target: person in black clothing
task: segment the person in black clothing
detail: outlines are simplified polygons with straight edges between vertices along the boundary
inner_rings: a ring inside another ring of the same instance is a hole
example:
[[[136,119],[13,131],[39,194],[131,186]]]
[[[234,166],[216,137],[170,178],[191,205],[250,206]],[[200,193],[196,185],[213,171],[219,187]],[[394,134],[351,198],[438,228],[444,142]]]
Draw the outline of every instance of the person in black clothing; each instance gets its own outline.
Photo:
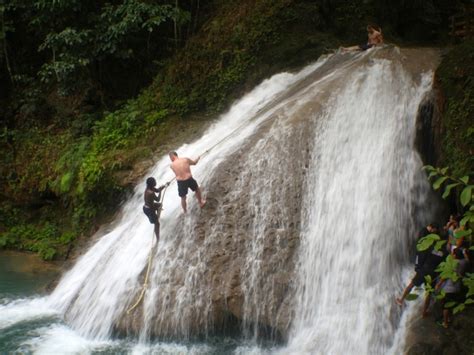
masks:
[[[430,276],[433,281],[436,275],[435,268],[443,261],[445,256],[443,251],[437,251],[432,247],[427,250],[422,252],[417,252],[417,257],[415,263],[415,276],[411,280],[404,290],[402,295],[400,298],[396,298],[396,302],[399,306],[403,305],[405,299],[414,287],[420,287],[425,281],[425,276]],[[418,241],[426,235],[437,233],[437,225],[431,224],[426,227],[426,230],[420,231],[419,237]]]
[[[417,237],[417,244],[424,237],[430,234],[438,234],[439,230],[439,228],[437,224],[436,223],[432,223],[427,225],[427,226],[420,230]],[[424,263],[426,258],[429,254],[431,250],[419,251],[417,249],[416,253],[415,262],[415,271],[419,271],[421,267]]]
[[[161,203],[159,202],[161,198],[161,191],[170,184],[168,183],[157,188],[155,188],[156,184],[156,180],[152,177],[148,177],[146,181],[146,188],[144,194],[144,202],[143,211],[148,218],[151,224],[154,224],[154,231],[158,242],[160,235],[160,231],[159,214],[161,210]]]

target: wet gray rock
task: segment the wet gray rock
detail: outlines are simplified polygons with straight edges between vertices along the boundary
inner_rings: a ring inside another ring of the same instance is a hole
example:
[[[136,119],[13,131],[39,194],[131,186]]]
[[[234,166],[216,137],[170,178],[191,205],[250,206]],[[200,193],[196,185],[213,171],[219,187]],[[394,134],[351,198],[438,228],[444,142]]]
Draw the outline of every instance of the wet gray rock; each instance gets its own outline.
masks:
[[[448,329],[442,327],[436,323],[436,320],[441,318],[441,310],[439,306],[435,306],[431,315],[424,319],[418,315],[412,322],[409,327],[406,345],[406,351],[407,355],[470,355],[474,354],[474,308],[471,307],[460,313],[453,316],[453,320]]]

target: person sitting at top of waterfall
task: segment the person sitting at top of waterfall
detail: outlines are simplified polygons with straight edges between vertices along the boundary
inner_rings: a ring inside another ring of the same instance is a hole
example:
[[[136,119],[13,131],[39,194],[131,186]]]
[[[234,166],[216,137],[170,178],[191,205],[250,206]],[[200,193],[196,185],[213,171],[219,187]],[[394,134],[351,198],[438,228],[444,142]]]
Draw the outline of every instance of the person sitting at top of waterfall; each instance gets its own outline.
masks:
[[[368,25],[367,28],[368,37],[368,41],[365,43],[360,45],[348,47],[342,47],[343,52],[344,51],[364,51],[378,45],[383,45],[384,41],[381,28],[379,26],[373,25]]]
[[[163,185],[156,189],[156,181],[153,177],[149,177],[146,181],[146,188],[144,194],[144,202],[143,211],[148,218],[151,224],[154,224],[154,231],[158,242],[160,235],[160,230],[159,215],[162,206],[160,202],[162,190],[170,184],[169,182]]]
[[[202,197],[201,190],[196,181],[193,177],[191,173],[190,165],[195,165],[199,162],[200,158],[199,156],[196,160],[194,160],[184,157],[178,157],[178,155],[175,151],[169,152],[169,156],[172,162],[170,166],[175,174],[178,186],[178,194],[181,199],[181,205],[184,213],[188,212],[187,211],[187,204],[186,200],[188,191],[189,188],[194,192],[199,204],[201,208],[205,205],[206,201]]]
[[[437,275],[435,270],[439,264],[443,261],[445,257],[445,253],[441,250],[442,251],[435,250],[434,247],[431,247],[429,252],[424,261],[423,264],[418,266],[418,271],[416,271],[415,276],[411,279],[409,283],[405,288],[401,297],[395,300],[398,305],[401,306],[403,305],[404,301],[414,287],[420,287],[425,281],[425,276],[430,276],[433,281]]]

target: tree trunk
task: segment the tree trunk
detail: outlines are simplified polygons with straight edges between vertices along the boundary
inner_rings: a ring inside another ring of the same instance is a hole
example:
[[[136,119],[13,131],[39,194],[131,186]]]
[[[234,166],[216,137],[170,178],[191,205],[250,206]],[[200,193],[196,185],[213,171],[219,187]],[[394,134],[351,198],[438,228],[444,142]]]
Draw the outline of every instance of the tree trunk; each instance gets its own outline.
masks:
[[[178,47],[178,36],[177,25],[177,21],[176,16],[178,12],[178,0],[175,0],[175,10],[176,12],[174,20],[174,31],[175,49],[179,48]]]
[[[14,81],[12,71],[10,64],[7,47],[7,41],[5,27],[5,23],[4,12],[3,10],[1,14],[2,16],[2,25],[3,45],[3,49],[5,60],[6,66],[9,76],[11,82],[13,83]]]

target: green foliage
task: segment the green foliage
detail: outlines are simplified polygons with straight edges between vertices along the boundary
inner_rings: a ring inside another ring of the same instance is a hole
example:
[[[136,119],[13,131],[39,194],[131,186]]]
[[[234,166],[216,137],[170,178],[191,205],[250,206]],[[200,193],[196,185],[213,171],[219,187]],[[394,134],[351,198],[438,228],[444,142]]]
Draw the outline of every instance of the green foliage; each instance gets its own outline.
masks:
[[[282,27],[286,19],[286,13],[291,5],[291,1],[285,0],[261,0],[250,6],[246,3],[239,6],[227,4],[227,10],[218,18],[205,25],[206,31],[201,37],[192,38],[188,43],[186,50],[178,53],[175,61],[169,65],[167,75],[157,79],[154,85],[160,93],[160,104],[171,112],[183,115],[197,111],[219,112],[229,103],[230,94],[239,88],[260,59],[262,54],[268,46],[276,43],[283,32]]]
[[[465,209],[463,217],[460,223],[461,228],[454,231],[454,239],[464,238],[467,242],[472,244],[472,229],[469,227],[474,225],[474,198],[472,191],[474,185],[470,184],[470,175],[465,175],[461,177],[449,174],[449,168],[438,168],[428,165],[423,168],[428,174],[428,179],[433,179],[433,189],[438,190],[444,185],[444,191],[442,196],[445,200],[451,193],[455,192],[457,198]],[[459,261],[455,259],[452,255],[448,255],[445,261],[441,262],[436,270],[443,281],[449,279],[456,283],[461,277],[457,272]],[[474,295],[474,274],[468,274],[462,277],[462,282],[468,289],[464,302],[449,302],[445,306],[453,309],[453,313],[455,314],[464,310],[466,306],[474,302],[470,297]],[[440,240],[440,236],[433,234],[429,234],[428,236],[421,238],[417,245],[419,251],[426,250],[435,244],[435,248],[439,251],[445,241]],[[431,285],[431,276],[426,285],[426,293],[433,293],[434,291]],[[444,292],[440,292],[435,298],[440,299],[445,297]]]
[[[0,234],[0,248],[12,248],[30,251],[38,253],[40,257],[46,260],[51,260],[58,255],[61,254],[61,249],[66,245],[72,242],[76,237],[75,233],[69,232],[61,233],[57,226],[46,222],[43,226],[39,226],[31,224],[18,225],[11,228],[6,232]]]
[[[452,167],[453,173],[457,176],[462,176],[474,172],[474,155],[472,150],[474,146],[474,39],[469,39],[454,47],[444,57],[436,73],[439,82],[445,99],[442,121],[443,129],[443,142],[441,145],[441,163]],[[470,196],[467,190],[463,201],[466,202]]]
[[[449,279],[450,279],[454,282],[456,282],[459,278],[460,277],[456,270],[458,266],[459,261],[455,259],[452,255],[448,255],[445,261],[441,262],[439,266],[438,266],[436,270],[439,274],[440,278],[444,280]]]
[[[407,301],[412,301],[418,299],[419,295],[420,294],[410,293],[410,295],[409,293],[405,299]]]
[[[444,184],[445,188],[442,196],[445,200],[454,190],[461,205],[466,208],[465,212],[461,221],[461,226],[465,227],[465,230],[459,231],[454,235],[458,238],[465,237],[469,237],[473,234],[470,228],[469,230],[469,225],[474,223],[474,196],[472,192],[474,184],[470,183],[470,178],[468,174],[461,177],[452,174],[448,174],[449,172],[447,167],[443,168],[438,168],[428,165],[423,168],[428,174],[428,179],[434,179],[433,187],[435,190],[441,188]]]
[[[440,237],[436,234],[428,234],[428,235],[420,239],[418,243],[417,244],[417,250],[420,251],[424,251],[431,247],[435,242],[440,241]]]
[[[470,297],[474,296],[474,273],[467,273],[465,277],[463,279],[463,283],[468,289],[466,296],[466,297]]]
[[[85,27],[82,23],[77,27],[65,27],[47,34],[39,47],[40,51],[51,51],[51,61],[44,64],[39,71],[39,76],[44,83],[58,82],[62,94],[67,94],[76,89],[77,83],[79,83],[92,73],[92,69],[98,63],[113,59],[120,60],[131,60],[141,48],[134,45],[137,40],[158,29],[160,25],[167,21],[173,20],[180,26],[190,20],[190,13],[169,5],[161,5],[134,0],[126,0],[120,4],[107,3],[100,8],[99,13],[94,13]],[[76,8],[77,4],[71,3],[72,11]],[[39,7],[44,9],[44,2]],[[67,3],[62,6],[64,10]]]
[[[428,165],[423,168],[428,172],[428,179],[434,179],[433,188],[437,190],[444,186],[445,186],[442,196],[445,200],[453,191],[455,191],[458,199],[465,210],[463,217],[460,222],[462,229],[454,231],[454,239],[465,238],[466,241],[472,242],[472,229],[469,227],[474,225],[474,197],[472,194],[472,190],[474,186],[470,182],[470,177],[467,175],[460,177],[448,174],[448,168],[438,168]],[[431,234],[419,240],[417,247],[418,250],[425,250],[432,246],[436,241],[436,249],[442,245],[439,237],[435,235]]]
[[[73,196],[73,187],[77,186],[78,182],[77,176],[79,172],[82,162],[89,148],[90,144],[89,138],[83,138],[72,144],[68,150],[66,150],[58,160],[55,166],[55,170],[58,176],[55,182],[52,186],[53,191],[57,192],[59,195],[71,197]]]

